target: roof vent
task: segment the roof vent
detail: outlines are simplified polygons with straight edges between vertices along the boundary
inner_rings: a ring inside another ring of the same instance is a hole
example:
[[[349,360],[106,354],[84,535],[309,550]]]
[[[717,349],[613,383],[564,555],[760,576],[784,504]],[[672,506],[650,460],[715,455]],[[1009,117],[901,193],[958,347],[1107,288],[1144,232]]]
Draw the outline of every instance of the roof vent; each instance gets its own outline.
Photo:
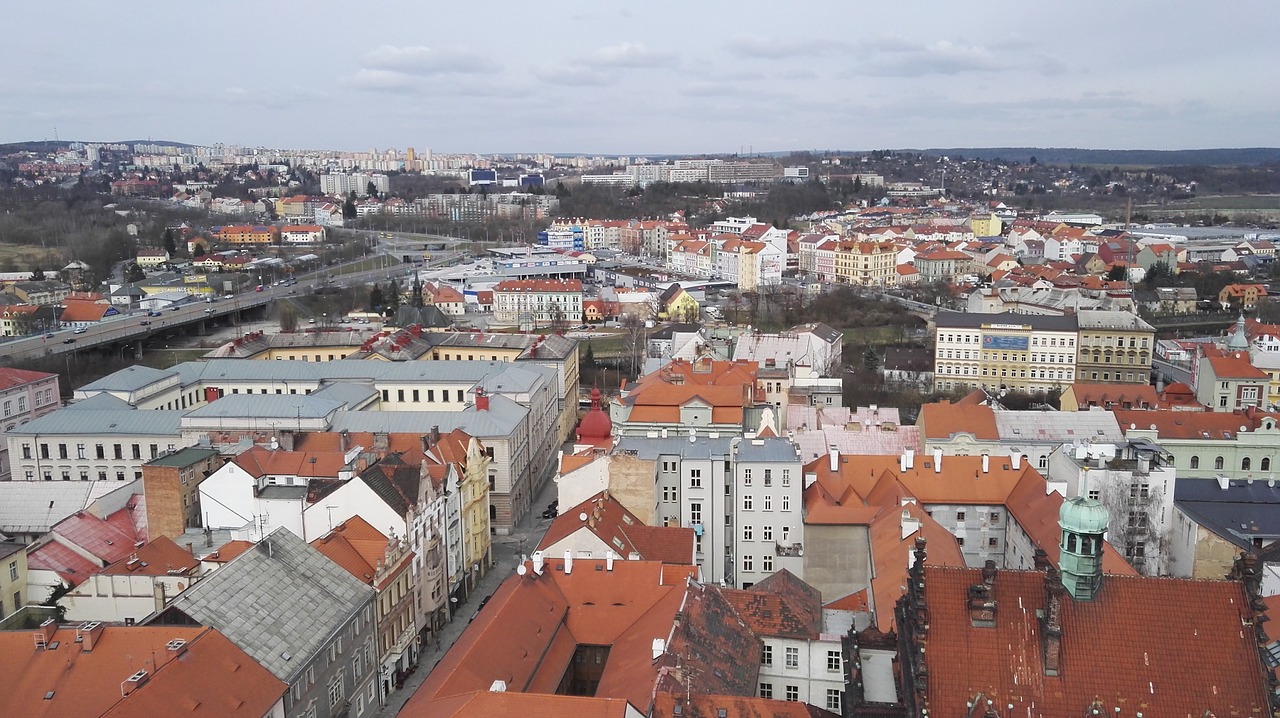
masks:
[[[184,639],[174,639],[166,642],[166,650],[173,652],[179,652],[183,651],[187,643]]]
[[[507,688],[507,685],[505,681],[498,679],[500,680],[494,680],[490,687],[490,692],[506,692]]]
[[[144,670],[140,670],[133,674],[123,681],[121,685],[121,689],[122,697],[126,697],[146,682],[148,678],[148,672]]]

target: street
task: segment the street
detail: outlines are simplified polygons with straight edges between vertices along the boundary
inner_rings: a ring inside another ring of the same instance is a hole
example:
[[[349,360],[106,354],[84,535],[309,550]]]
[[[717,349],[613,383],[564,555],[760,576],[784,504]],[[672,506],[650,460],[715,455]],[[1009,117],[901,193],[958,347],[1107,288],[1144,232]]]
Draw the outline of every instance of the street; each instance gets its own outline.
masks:
[[[422,647],[418,669],[406,679],[402,688],[389,696],[387,705],[377,712],[365,714],[378,718],[393,718],[425,680],[434,666],[457,640],[465,629],[481,601],[492,594],[506,578],[514,575],[521,547],[526,555],[532,553],[553,520],[540,518],[542,509],[557,497],[557,486],[554,480],[548,480],[525,518],[509,536],[493,536],[492,552],[495,565],[477,584],[476,588],[466,602],[457,607],[452,620],[442,630],[442,641],[440,647],[426,645]]]

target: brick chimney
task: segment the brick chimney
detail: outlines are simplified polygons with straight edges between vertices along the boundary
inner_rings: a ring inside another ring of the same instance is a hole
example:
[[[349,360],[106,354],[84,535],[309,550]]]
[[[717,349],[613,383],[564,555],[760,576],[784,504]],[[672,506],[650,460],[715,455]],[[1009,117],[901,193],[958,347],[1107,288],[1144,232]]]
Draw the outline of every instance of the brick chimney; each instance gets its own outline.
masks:
[[[995,624],[996,602],[994,596],[994,584],[996,577],[996,569],[994,560],[987,560],[982,571],[982,582],[970,586],[968,590],[968,610],[971,623],[974,627],[985,627],[994,628]]]
[[[1059,676],[1061,668],[1063,596],[1065,592],[1058,570],[1050,565],[1045,576],[1046,598],[1041,623],[1044,646],[1044,671],[1047,676]]]
[[[477,411],[489,411],[489,397],[482,388],[477,388],[475,394],[475,407]]]

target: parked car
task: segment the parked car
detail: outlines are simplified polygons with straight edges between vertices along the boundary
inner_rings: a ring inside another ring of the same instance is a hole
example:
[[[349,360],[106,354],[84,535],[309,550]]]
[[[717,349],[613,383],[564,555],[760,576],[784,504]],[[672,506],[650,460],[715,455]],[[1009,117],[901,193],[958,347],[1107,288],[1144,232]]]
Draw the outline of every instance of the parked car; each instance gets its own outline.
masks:
[[[75,335],[76,334],[82,334],[88,331],[86,327],[79,327],[74,330]]]

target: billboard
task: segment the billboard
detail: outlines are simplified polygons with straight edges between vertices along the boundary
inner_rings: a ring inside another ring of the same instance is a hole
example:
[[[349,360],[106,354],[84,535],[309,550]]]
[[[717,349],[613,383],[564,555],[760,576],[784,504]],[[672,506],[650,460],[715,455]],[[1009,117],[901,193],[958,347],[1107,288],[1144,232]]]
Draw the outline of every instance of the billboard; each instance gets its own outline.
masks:
[[[984,335],[982,344],[983,349],[1000,350],[1011,350],[1026,351],[1029,347],[1029,337],[1023,336],[997,335]]]

